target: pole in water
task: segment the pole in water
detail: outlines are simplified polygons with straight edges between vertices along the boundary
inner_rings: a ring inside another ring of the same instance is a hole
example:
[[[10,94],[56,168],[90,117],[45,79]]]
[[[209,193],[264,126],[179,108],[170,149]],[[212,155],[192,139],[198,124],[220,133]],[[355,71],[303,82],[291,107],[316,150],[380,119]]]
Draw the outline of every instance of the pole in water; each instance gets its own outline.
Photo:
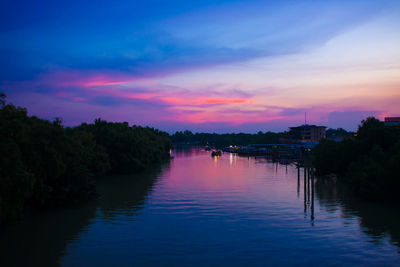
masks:
[[[307,212],[307,187],[306,172],[305,167],[304,169],[304,210],[305,216],[306,218]]]
[[[309,204],[310,202],[310,168],[307,168],[307,177],[308,175],[307,182],[307,198]]]
[[[311,173],[311,218],[312,226],[314,226],[314,221],[315,217],[314,212],[314,171],[312,168]]]
[[[297,190],[297,194],[299,198],[300,188],[300,167],[296,167],[298,168],[298,177]]]

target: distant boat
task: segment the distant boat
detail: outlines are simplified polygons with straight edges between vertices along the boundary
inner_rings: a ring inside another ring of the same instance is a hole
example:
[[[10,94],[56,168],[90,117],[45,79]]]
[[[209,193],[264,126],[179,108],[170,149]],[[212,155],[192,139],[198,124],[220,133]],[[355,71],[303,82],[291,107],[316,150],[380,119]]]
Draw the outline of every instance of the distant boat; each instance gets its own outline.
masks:
[[[222,154],[223,153],[219,150],[213,150],[211,154],[213,156],[221,156]]]
[[[206,146],[205,149],[205,151],[211,151],[211,148],[208,146]]]

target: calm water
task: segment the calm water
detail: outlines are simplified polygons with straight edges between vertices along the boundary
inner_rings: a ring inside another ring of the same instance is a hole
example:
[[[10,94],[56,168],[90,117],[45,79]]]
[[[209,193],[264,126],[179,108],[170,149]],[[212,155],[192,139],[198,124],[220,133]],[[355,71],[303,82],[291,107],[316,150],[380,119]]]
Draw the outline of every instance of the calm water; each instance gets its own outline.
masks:
[[[103,196],[100,200],[76,209],[36,214],[13,226],[2,230],[0,239],[1,253],[0,266],[143,266],[178,265],[213,266],[270,265],[400,265],[400,218],[398,209],[364,202],[352,197],[342,186],[316,179],[314,185],[304,184],[303,172],[299,181],[296,167],[273,164],[263,159],[245,158],[225,153],[219,158],[212,158],[208,152],[196,149],[174,150],[175,158],[168,164],[136,176],[111,178],[100,183],[99,190]]]

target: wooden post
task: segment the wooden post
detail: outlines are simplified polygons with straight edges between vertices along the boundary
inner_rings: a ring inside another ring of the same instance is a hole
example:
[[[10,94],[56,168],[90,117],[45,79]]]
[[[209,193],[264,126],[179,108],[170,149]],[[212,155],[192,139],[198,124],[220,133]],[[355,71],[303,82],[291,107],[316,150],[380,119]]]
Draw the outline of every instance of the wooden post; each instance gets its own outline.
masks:
[[[307,168],[303,167],[304,171],[304,211],[305,215],[307,211],[307,184],[306,173],[306,169]]]
[[[298,177],[297,190],[297,194],[299,198],[300,188],[300,168],[301,167],[297,166],[298,172]]]
[[[312,225],[313,225],[315,217],[314,214],[314,169],[312,169],[311,174],[311,217]]]
[[[307,195],[308,203],[310,203],[310,168],[307,168]]]
[[[300,166],[297,166],[297,193],[301,192],[300,191]]]

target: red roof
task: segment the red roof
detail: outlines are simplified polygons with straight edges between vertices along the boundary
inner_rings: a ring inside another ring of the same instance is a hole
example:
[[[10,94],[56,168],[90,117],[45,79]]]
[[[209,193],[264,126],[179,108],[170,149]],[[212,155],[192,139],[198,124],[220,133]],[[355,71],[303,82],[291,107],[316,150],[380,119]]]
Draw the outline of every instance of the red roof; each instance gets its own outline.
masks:
[[[384,118],[385,122],[400,122],[400,117],[386,117]]]

